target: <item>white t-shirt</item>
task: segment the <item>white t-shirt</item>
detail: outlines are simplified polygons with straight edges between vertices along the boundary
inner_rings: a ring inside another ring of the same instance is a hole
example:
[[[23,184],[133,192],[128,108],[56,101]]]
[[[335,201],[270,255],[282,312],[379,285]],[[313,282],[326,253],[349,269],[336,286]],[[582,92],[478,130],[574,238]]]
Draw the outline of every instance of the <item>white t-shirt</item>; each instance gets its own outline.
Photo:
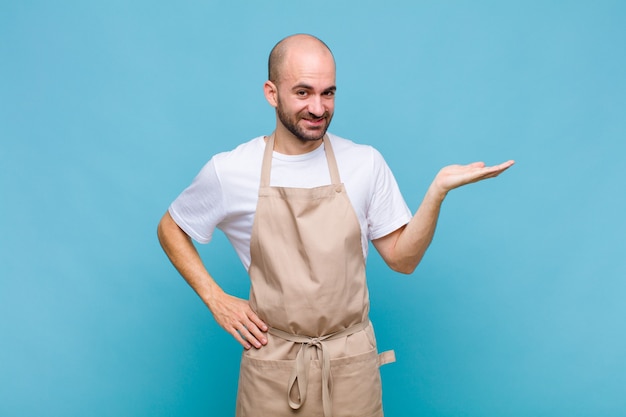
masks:
[[[216,228],[222,230],[234,247],[247,271],[250,264],[250,240],[257,201],[265,142],[262,135],[240,145],[232,151],[216,154],[202,169],[189,187],[184,190],[170,206],[169,213],[177,224],[192,238],[200,243],[209,243]],[[335,154],[341,179],[345,186],[350,201],[360,222],[363,254],[367,257],[369,241],[385,236],[407,223],[412,216],[400,192],[395,179],[380,153],[371,146],[361,145],[328,133]],[[286,155],[274,152],[273,157],[270,182],[270,186],[309,188],[330,184],[330,177],[323,145],[310,153],[298,155]]]

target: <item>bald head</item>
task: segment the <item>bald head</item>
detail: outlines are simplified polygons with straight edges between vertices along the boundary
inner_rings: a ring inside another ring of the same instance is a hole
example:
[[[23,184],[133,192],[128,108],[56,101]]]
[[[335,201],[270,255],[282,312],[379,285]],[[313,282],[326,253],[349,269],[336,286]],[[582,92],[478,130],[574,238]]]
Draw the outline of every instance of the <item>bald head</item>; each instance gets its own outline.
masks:
[[[328,46],[321,40],[311,35],[305,34],[295,34],[287,37],[278,42],[271,51],[268,62],[268,79],[274,83],[277,83],[281,76],[281,72],[285,63],[294,52],[318,53],[322,55],[330,56],[334,63],[334,58]]]

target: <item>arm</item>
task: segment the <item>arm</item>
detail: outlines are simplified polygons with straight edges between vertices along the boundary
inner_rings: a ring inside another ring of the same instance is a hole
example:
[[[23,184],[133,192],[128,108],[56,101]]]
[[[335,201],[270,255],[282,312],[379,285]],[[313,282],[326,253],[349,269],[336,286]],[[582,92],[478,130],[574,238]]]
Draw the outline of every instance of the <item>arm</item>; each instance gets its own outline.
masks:
[[[497,176],[515,163],[511,160],[496,166],[486,167],[484,163],[478,162],[467,165],[453,165],[445,167],[436,175],[416,213],[408,224],[387,235],[372,242],[387,264],[395,271],[407,274],[412,273],[418,265],[431,242],[434,234],[442,203],[448,192],[461,186]]]
[[[167,211],[158,225],[158,237],[162,247],[172,263],[187,282],[200,297],[210,310],[218,324],[233,336],[245,349],[249,349],[253,344],[257,349],[266,344],[267,340],[263,333],[267,331],[267,327],[250,308],[248,302],[225,293],[214,280],[204,266],[201,259],[190,238],[174,221]]]

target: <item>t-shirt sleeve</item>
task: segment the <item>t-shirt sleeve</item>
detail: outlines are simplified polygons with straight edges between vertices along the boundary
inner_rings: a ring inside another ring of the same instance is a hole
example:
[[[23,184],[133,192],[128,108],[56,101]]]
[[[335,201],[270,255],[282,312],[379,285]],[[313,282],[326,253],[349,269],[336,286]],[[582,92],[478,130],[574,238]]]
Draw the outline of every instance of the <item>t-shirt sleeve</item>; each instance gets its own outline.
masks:
[[[382,156],[377,150],[373,149],[373,170],[374,172],[372,196],[368,213],[369,234],[368,238],[371,240],[377,239],[387,235],[408,223],[412,217],[411,212],[406,203],[399,189],[399,187],[393,174]]]
[[[200,243],[209,243],[216,227],[225,215],[223,190],[215,166],[214,157],[205,165],[187,188],[173,201],[168,210],[171,216],[181,229],[187,233],[191,238]]]

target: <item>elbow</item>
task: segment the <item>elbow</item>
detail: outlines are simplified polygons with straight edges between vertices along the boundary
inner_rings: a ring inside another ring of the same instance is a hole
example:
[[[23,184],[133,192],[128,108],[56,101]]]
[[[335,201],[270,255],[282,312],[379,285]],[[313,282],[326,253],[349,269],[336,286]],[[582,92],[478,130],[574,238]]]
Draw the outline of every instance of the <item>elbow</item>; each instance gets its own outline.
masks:
[[[164,228],[164,218],[162,218],[158,224],[156,230],[157,237],[160,243],[163,244],[164,238],[164,233],[165,235]]]
[[[172,233],[180,230],[169,214],[169,212],[166,212],[159,222],[156,230],[158,241],[164,249],[169,239],[176,234]]]
[[[413,273],[422,259],[423,254],[401,254],[396,251],[389,251],[384,253],[383,258],[388,267],[394,271],[403,274],[408,275]]]
[[[180,244],[180,242],[186,241],[191,242],[191,238],[184,232],[172,218],[167,211],[161,219],[157,227],[157,237],[162,247],[167,251],[167,247]]]
[[[403,268],[392,268],[394,271],[405,275],[409,275],[413,273],[415,271],[416,267],[407,267]]]
[[[407,261],[403,262],[399,261],[400,262],[388,262],[388,266],[394,271],[405,275],[409,275],[413,273],[417,267],[419,262]]]

